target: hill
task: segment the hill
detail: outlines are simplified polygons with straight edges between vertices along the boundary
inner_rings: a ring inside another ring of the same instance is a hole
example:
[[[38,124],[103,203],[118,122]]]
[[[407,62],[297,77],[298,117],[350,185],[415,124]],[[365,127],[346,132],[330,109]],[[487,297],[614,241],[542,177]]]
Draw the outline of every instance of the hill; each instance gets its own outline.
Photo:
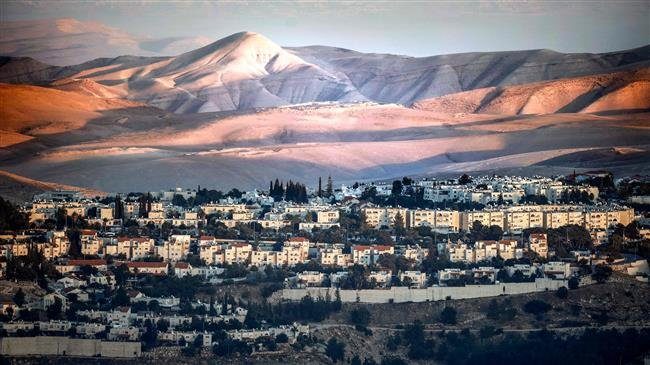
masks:
[[[15,202],[20,202],[31,201],[34,195],[43,193],[49,191],[64,190],[81,191],[84,195],[93,197],[107,195],[100,191],[62,184],[40,181],[13,174],[6,171],[0,170],[0,196],[5,199]]]
[[[46,66],[29,59],[4,59],[4,65],[0,63],[0,78],[1,82],[44,84],[67,78],[86,79],[118,89],[130,99],[145,103],[175,113],[188,113],[255,109],[318,102],[363,102],[396,103],[408,105],[419,100],[471,90],[492,87],[496,88],[563,78],[606,73],[649,66],[650,58],[650,46],[624,51],[600,54],[566,54],[545,50],[454,54],[421,58],[382,54],[366,54],[349,50],[322,46],[291,48],[283,48],[260,34],[242,31],[200,48],[172,57],[146,57],[124,56],[113,58],[102,58],[67,67]]]
[[[563,113],[594,113],[615,110],[629,110],[650,109],[650,67],[641,69],[589,76],[513,86],[483,88],[419,101],[414,104],[415,108],[444,113],[478,113],[508,115]]]
[[[81,130],[69,130],[53,137],[37,135],[35,139],[10,148],[0,158],[0,166],[6,170],[33,178],[92,187],[106,191],[124,191],[168,188],[175,186],[211,185],[221,188],[257,188],[278,177],[311,183],[315,176],[331,175],[339,183],[401,177],[519,169],[518,174],[541,173],[547,174],[572,172],[581,157],[577,152],[616,147],[634,148],[639,151],[635,156],[647,155],[650,137],[647,128],[648,113],[598,115],[586,113],[569,113],[534,116],[526,115],[510,117],[481,114],[444,114],[395,105],[351,104],[274,108],[251,114],[217,114],[167,115],[162,118],[146,113],[129,116],[123,126],[107,116],[102,122],[89,123]],[[598,159],[588,164],[591,170],[603,162],[614,172],[641,173],[650,172],[642,159],[616,154],[606,159]],[[568,159],[545,162],[566,155]]]
[[[94,59],[104,57],[114,57],[120,55],[158,56],[163,55],[175,55],[208,44],[209,40],[204,37],[185,37],[154,39],[134,36],[128,33],[95,21],[81,21],[70,17],[60,19],[48,19],[13,21],[3,21],[0,25],[0,32],[3,36],[0,45],[0,54],[7,56],[28,57],[60,66],[77,64]]]
[[[87,123],[100,116],[101,112],[113,110],[144,107],[143,104],[121,99],[110,99],[100,98],[80,92],[70,91],[65,91],[37,86],[0,84],[0,100],[2,100],[2,108],[0,108],[0,117],[3,121],[2,130],[12,132],[29,135],[54,134],[84,127]]]

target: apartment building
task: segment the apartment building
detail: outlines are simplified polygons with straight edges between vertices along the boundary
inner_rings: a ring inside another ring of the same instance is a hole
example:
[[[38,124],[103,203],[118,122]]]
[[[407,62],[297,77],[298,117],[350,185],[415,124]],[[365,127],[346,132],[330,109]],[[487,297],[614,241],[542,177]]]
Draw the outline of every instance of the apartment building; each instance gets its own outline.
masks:
[[[322,223],[329,224],[338,223],[340,218],[339,215],[339,211],[337,210],[326,210],[322,211],[319,211],[315,214],[317,214],[317,223]]]
[[[483,226],[491,226],[496,225],[503,229],[505,225],[505,215],[503,211],[495,210],[494,211],[488,210],[484,210],[480,211],[469,211],[461,213],[461,229],[469,231],[475,221],[479,221]]]
[[[407,217],[407,226],[412,227],[427,226],[432,228],[432,229],[442,233],[447,233],[458,232],[460,229],[460,215],[458,211],[446,210],[425,210],[420,209],[416,210],[408,210]]]
[[[517,258],[517,241],[513,240],[503,239],[498,242],[498,250],[499,256],[505,260]]]
[[[174,262],[182,260],[186,258],[189,253],[190,249],[190,236],[182,235],[172,235],[168,241],[164,241],[162,245],[156,247],[156,251],[157,255],[162,257],[166,261]]]
[[[512,234],[518,234],[526,229],[540,227],[544,227],[544,214],[541,210],[537,211],[527,210],[521,210],[517,211],[509,210],[505,212],[505,222],[506,224],[504,230]]]
[[[117,244],[117,255],[124,255],[127,260],[133,260],[147,257],[155,253],[155,249],[154,240],[148,237],[119,237]]]
[[[376,228],[387,227],[393,227],[395,219],[398,215],[401,216],[402,223],[406,228],[407,220],[407,209],[401,208],[373,207],[367,207],[362,210],[365,216],[365,221],[368,226]]]
[[[320,264],[323,266],[342,267],[346,267],[352,265],[352,255],[343,253],[341,248],[334,247],[332,248],[325,248],[320,250]]]
[[[548,258],[548,242],[546,234],[530,234],[529,239],[529,249],[534,252],[541,257],[545,259]]]
[[[427,286],[427,274],[419,271],[404,271],[399,274],[399,279],[402,284],[406,283],[406,282],[410,283],[410,287],[414,287],[423,288]]]
[[[354,264],[358,264],[368,266],[376,263],[379,259],[381,255],[386,254],[394,254],[394,247],[385,245],[356,245],[352,247],[352,260]]]

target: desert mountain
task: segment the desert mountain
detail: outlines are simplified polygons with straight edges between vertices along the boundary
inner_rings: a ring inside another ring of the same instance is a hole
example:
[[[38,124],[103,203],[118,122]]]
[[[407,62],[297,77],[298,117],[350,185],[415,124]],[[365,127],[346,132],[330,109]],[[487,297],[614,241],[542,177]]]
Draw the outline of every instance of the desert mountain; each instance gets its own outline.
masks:
[[[345,49],[319,46],[290,48],[293,53],[330,71],[345,75],[364,96],[375,102],[409,104],[418,100],[486,87],[522,84],[578,76],[610,72],[621,68],[646,66],[650,65],[650,46],[623,51],[599,54],[578,53],[566,54],[543,49],[539,50],[453,54],[419,58],[386,54],[366,54]]]
[[[477,113],[507,115],[563,113],[591,113],[616,110],[629,110],[650,109],[650,67],[641,69],[564,79],[559,80],[511,86],[483,88],[419,101],[414,104],[415,108],[444,113]]]
[[[145,103],[175,113],[187,113],[254,109],[317,102],[364,102],[397,103],[407,105],[419,100],[486,87],[499,87],[638,68],[650,64],[650,46],[631,50],[602,54],[565,54],[544,50],[458,54],[420,58],[380,54],[366,54],[342,49],[320,46],[284,49],[260,34],[243,32],[230,36],[198,49],[173,57],[145,57],[125,56],[92,60],[75,66],[59,67],[45,65],[29,59],[6,58],[0,61],[0,82],[44,84],[63,79],[90,79],[100,84],[113,87],[129,99]]]
[[[76,64],[101,57],[114,57],[120,55],[134,55],[147,56],[176,55],[202,46],[209,43],[209,39],[202,37],[190,37],[153,39],[136,37],[118,29],[110,27],[98,22],[82,21],[68,18],[62,19],[51,19],[20,21],[2,22],[0,29],[2,36],[0,43],[0,54],[7,56],[29,57],[55,65],[63,66]]]
[[[563,54],[547,51],[530,51],[451,55],[426,58],[366,54],[325,47],[284,49],[260,34],[242,32],[174,57],[121,56],[114,58],[100,58],[69,67],[50,66],[29,58],[0,58],[0,140],[0,168],[25,177],[64,184],[86,186],[105,191],[131,191],[197,185],[249,188],[263,186],[276,177],[308,182],[316,176],[330,174],[339,182],[482,171],[524,174],[572,172],[576,167],[585,169],[606,168],[614,172],[650,173],[646,160],[650,157],[648,48],[599,55]]]

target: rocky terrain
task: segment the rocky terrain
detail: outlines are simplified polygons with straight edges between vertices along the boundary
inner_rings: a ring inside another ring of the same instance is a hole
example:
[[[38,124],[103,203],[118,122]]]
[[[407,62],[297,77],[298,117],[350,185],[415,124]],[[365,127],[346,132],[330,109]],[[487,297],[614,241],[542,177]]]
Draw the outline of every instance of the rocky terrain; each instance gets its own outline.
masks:
[[[84,78],[119,89],[130,99],[146,103],[174,113],[187,113],[253,109],[314,102],[363,102],[396,103],[408,105],[419,100],[476,89],[532,83],[547,80],[605,73],[648,66],[650,55],[650,47],[602,54],[566,54],[545,50],[455,54],[422,58],[381,54],[366,54],[348,50],[322,46],[291,48],[283,48],[261,34],[241,32],[194,50],[171,57],[141,57],[129,56],[97,59],[73,66],[61,67],[45,65],[29,58],[6,58],[0,64],[0,82],[44,84],[67,78],[78,79]],[[25,56],[30,53],[4,52],[0,48],[0,54]],[[125,52],[120,54],[142,54]]]
[[[222,188],[257,188],[278,177],[309,182],[322,175],[330,175],[339,183],[414,176],[488,172],[527,174],[563,174],[577,169],[607,169],[616,173],[648,173],[650,103],[650,47],[604,54],[563,54],[546,50],[460,54],[420,58],[362,53],[329,47],[282,48],[259,33],[241,32],[175,57],[123,56],[97,59],[73,66],[53,66],[28,58],[0,58],[0,160],[1,169],[29,178],[108,191],[152,190],[180,186],[207,185]]]
[[[642,68],[634,70],[603,74],[512,86],[483,88],[419,101],[414,104],[415,108],[444,113],[473,113],[507,115],[566,113],[596,113],[610,111],[642,110],[650,108],[650,68]]]

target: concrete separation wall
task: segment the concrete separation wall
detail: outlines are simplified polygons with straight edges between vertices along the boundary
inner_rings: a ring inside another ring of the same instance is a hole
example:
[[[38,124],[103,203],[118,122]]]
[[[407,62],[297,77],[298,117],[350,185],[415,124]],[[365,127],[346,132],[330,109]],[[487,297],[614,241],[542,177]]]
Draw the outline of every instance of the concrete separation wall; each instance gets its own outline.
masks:
[[[140,342],[112,342],[95,339],[78,339],[56,336],[39,336],[35,337],[7,337],[0,339],[0,354],[7,356],[25,356],[32,355],[55,356],[73,356],[94,357],[96,356],[118,358],[132,358],[141,356],[141,346]]]
[[[396,303],[436,301],[450,299],[463,299],[498,296],[504,294],[519,294],[555,290],[563,286],[568,287],[567,280],[554,280],[542,277],[534,282],[520,283],[507,283],[488,285],[470,285],[463,287],[440,287],[436,286],[420,289],[413,289],[406,287],[394,287],[387,289],[338,290],[342,302],[381,303],[392,302]],[[325,298],[329,296],[333,300],[336,295],[336,288],[307,288],[303,289],[285,289],[274,293],[274,300],[288,300],[297,301],[308,295],[315,298],[320,297]]]

